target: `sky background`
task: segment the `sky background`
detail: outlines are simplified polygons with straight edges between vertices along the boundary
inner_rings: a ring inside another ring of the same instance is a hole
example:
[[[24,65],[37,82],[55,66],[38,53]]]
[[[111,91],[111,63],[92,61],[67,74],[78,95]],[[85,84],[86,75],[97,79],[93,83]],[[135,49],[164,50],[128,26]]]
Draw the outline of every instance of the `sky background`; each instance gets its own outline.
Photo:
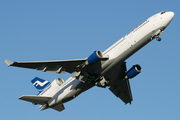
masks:
[[[113,120],[117,119],[122,120],[180,120],[180,98],[179,94],[180,90],[179,70],[180,64],[180,57],[179,53],[180,49],[179,29],[180,25],[180,10],[179,6],[180,2],[177,0],[161,1],[163,0],[149,0],[151,1],[139,0],[132,1],[128,0],[124,1],[120,0],[75,0],[25,0],[0,0],[0,64],[1,70],[0,74],[1,80],[0,94],[1,98],[0,117],[1,120],[41,120],[39,119],[47,120],[51,119],[56,120]],[[140,64],[143,69],[142,73],[130,81],[134,101],[130,104],[126,105],[106,88],[101,88],[95,87],[83,93],[75,99],[69,102],[64,104],[66,109],[60,112],[50,109],[42,111],[39,110],[39,106],[34,106],[30,103],[17,99],[22,95],[35,95],[38,93],[30,81],[36,76],[48,80],[52,82],[56,78],[60,77],[66,80],[71,74],[59,74],[39,72],[34,70],[12,67],[8,67],[3,60],[8,59],[15,61],[33,61],[56,60],[76,59],[88,57],[94,50],[99,50],[103,51],[132,30],[146,19],[155,14],[164,11],[173,11],[176,15],[171,23],[161,36],[162,40],[161,42],[154,40],[131,57],[126,60],[128,69],[135,64]]]

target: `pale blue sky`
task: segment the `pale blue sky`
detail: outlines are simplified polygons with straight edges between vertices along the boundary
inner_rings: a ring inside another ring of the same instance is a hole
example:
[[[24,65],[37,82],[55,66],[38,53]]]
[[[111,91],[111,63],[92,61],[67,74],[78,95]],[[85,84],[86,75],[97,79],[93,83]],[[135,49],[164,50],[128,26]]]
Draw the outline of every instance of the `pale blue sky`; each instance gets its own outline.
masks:
[[[1,97],[0,120],[29,120],[42,119],[47,120],[51,119],[56,120],[113,120],[117,119],[130,120],[180,120],[180,98],[179,93],[180,89],[179,70],[180,52],[179,27],[180,15],[179,0],[173,0],[166,1],[158,0],[147,1],[141,0],[132,1],[128,0],[124,1],[116,0],[93,0],[89,1],[85,0],[55,0],[51,1],[47,0],[0,0],[0,50],[1,82],[0,93]],[[71,75],[67,73],[64,75],[49,73],[38,72],[34,70],[12,67],[8,67],[3,60],[8,59],[15,61],[32,61],[55,60],[73,59],[84,58],[88,56],[95,50],[99,50],[103,51],[110,46],[145,20],[151,16],[162,11],[173,11],[175,16],[172,22],[161,36],[162,40],[160,43],[154,40],[127,60],[126,60],[128,69],[135,64],[140,64],[143,69],[142,73],[130,81],[134,100],[131,105],[125,105],[121,100],[117,98],[107,89],[95,87],[82,94],[75,99],[65,104],[65,111],[59,112],[50,109],[40,112],[38,106],[34,106],[30,103],[18,100],[21,95],[35,95],[38,93],[30,81],[37,76],[52,82],[56,78],[60,77],[65,80]]]

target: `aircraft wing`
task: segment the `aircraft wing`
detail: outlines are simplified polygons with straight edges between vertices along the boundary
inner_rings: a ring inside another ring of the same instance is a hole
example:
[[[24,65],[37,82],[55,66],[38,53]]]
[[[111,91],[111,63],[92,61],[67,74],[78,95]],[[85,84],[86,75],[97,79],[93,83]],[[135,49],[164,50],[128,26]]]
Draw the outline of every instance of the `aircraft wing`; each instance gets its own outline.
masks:
[[[121,99],[125,104],[130,103],[130,105],[132,100],[133,100],[130,86],[129,81],[130,80],[120,80],[114,85],[113,85],[109,88],[112,93],[113,91],[114,95],[115,95]]]
[[[117,77],[112,79],[111,87],[109,88],[111,92],[122,100],[125,104],[130,103],[130,105],[132,100],[133,100],[132,96],[131,89],[129,81],[129,79],[122,79],[122,75],[123,76],[127,75],[125,74],[126,72],[126,64],[125,62],[122,66],[121,64],[121,67],[116,69],[117,72],[118,70],[117,74],[116,72],[113,72],[113,76],[115,76]]]
[[[38,71],[48,72],[57,73],[63,73],[67,72],[71,73],[78,69],[77,66],[81,64],[86,61],[86,57],[85,59],[79,59],[71,60],[67,60],[51,61],[42,61],[26,62],[11,62],[10,60],[6,59],[5,61],[8,65],[9,66],[21,67],[25,68],[36,69]]]

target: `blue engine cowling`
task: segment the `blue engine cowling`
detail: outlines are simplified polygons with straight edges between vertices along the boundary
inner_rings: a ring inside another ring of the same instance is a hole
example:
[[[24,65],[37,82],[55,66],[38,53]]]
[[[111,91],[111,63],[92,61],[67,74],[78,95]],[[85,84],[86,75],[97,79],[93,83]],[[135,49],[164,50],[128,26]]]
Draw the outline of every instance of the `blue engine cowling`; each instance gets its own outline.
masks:
[[[132,78],[139,74],[142,70],[141,66],[137,64],[133,66],[131,66],[133,67],[126,72],[128,73],[126,73],[128,78]]]
[[[95,52],[93,53],[89,56],[87,60],[88,64],[92,64],[99,60],[99,59],[103,57],[102,54],[102,52],[98,50],[97,51],[93,51]]]

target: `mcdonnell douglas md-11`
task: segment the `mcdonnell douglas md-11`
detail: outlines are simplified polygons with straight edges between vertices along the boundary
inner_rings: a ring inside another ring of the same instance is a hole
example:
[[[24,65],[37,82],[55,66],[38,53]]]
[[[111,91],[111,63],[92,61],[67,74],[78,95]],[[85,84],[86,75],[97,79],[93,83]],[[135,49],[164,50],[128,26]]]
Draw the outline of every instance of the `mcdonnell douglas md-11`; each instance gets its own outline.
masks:
[[[36,104],[40,104],[40,110],[44,110],[50,108],[55,109],[53,110],[61,111],[65,109],[63,104],[77,97],[78,95],[94,86],[103,87],[109,87],[109,89],[115,96],[120,98],[125,104],[130,103],[130,105],[133,100],[129,80],[137,75],[142,71],[141,66],[137,64],[132,66],[128,71],[126,68],[126,64],[125,60],[154,39],[161,41],[160,35],[166,28],[170,23],[174,17],[174,13],[169,11],[163,11],[152,16],[146,20],[138,26],[107,49],[103,52],[98,50],[93,52],[89,57],[82,59],[65,60],[51,61],[45,61],[23,62],[12,62],[7,59],[5,61],[8,66],[22,67],[25,68],[35,69],[38,71],[49,72],[61,74],[67,72],[72,74],[70,78],[65,81],[60,78],[55,79],[52,83],[49,82],[40,78],[36,77],[31,81],[34,86],[38,89],[39,93],[38,95],[22,95],[19,99],[31,102],[36,105]]]

